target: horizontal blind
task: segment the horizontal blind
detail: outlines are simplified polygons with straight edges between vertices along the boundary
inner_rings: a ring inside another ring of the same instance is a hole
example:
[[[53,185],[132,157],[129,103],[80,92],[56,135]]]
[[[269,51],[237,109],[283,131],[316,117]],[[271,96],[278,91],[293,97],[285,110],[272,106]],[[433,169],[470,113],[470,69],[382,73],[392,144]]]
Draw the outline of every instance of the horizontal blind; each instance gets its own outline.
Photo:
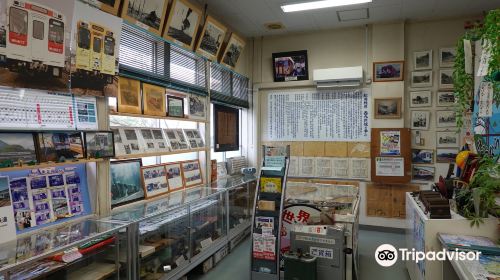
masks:
[[[219,65],[220,64],[211,63],[211,75],[210,80],[211,84],[211,88],[210,88],[212,92],[216,92],[224,95],[231,96],[231,72],[227,69]]]
[[[211,100],[216,102],[245,108],[249,108],[248,94],[249,90],[249,79],[234,72],[218,64],[211,63],[211,75],[210,80]]]
[[[194,86],[200,88],[206,88],[206,60],[200,57],[195,54],[176,46],[172,45],[170,47],[170,78],[174,81]]]

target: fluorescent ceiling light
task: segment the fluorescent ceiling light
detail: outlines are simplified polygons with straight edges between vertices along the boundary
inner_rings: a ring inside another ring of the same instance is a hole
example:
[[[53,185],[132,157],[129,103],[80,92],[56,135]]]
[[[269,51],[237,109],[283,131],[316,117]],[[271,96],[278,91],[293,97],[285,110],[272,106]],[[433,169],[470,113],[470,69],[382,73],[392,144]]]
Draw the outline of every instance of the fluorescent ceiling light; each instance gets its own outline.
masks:
[[[343,6],[350,5],[368,3],[372,2],[372,0],[324,0],[322,1],[318,1],[301,3],[285,5],[281,6],[281,9],[285,12],[292,12],[308,10],[326,8]]]

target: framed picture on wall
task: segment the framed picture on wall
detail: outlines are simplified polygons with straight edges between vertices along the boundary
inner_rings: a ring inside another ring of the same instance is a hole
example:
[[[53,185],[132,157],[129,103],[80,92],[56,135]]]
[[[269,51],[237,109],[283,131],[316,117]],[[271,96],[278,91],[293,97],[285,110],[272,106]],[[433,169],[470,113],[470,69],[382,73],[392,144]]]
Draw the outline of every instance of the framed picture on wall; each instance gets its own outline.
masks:
[[[206,111],[207,103],[207,97],[191,94],[189,97],[188,102],[189,119],[203,120],[207,119]]]
[[[84,158],[84,148],[82,134],[81,132],[44,132],[38,134],[39,156],[40,162],[63,162],[71,160],[82,159]]]
[[[455,162],[456,157],[459,151],[458,149],[442,149],[438,148],[436,151],[436,162],[441,163],[446,163]]]
[[[433,54],[432,50],[425,50],[423,51],[417,51],[413,53],[413,60],[414,70],[431,70],[433,65]]]
[[[86,157],[89,158],[110,158],[115,156],[114,135],[113,131],[101,131],[97,132],[84,132],[85,137]]]
[[[454,85],[453,84],[453,69],[441,69],[439,72],[439,88],[442,89],[453,89]]]
[[[427,130],[429,129],[430,121],[430,112],[428,111],[411,111],[411,129]]]
[[[454,65],[455,60],[457,52],[456,53],[456,48],[452,47],[447,47],[449,48],[440,48],[439,51],[439,57],[440,67],[453,67]]]
[[[34,135],[33,133],[19,132],[0,132],[0,143],[3,143],[0,146],[0,168],[19,166],[22,162],[23,165],[30,164],[34,164],[38,163],[37,154]]]
[[[375,119],[397,119],[401,118],[401,110],[402,98],[386,98],[384,99],[375,99],[374,101],[375,111]]]
[[[142,159],[131,159],[133,160],[117,161],[112,161],[110,165],[111,183],[111,205],[114,207],[135,201],[143,199],[145,195],[142,185],[141,174]]]
[[[216,62],[220,52],[222,44],[224,41],[227,29],[226,27],[212,17],[208,16],[205,23],[197,46],[196,51],[209,59]]]
[[[214,108],[214,151],[216,152],[235,151],[239,150],[239,110],[235,108],[230,107],[216,104],[212,107]]]
[[[164,194],[168,193],[169,191],[167,176],[165,165],[155,165],[151,166],[141,167],[141,174],[143,186],[144,188],[145,198],[150,198]]]
[[[82,1],[92,5],[103,11],[111,14],[117,16],[121,0],[84,0]]]
[[[412,163],[427,164],[432,164],[434,161],[434,151],[432,150],[418,149],[412,149]]]
[[[142,108],[142,102],[140,86],[140,81],[122,77],[119,77],[119,87],[118,94],[117,98],[118,108],[117,108],[119,112],[136,114],[141,114]]]
[[[456,132],[450,131],[437,131],[436,134],[436,147],[441,148],[446,148],[459,147],[459,136]]]
[[[436,127],[455,127],[456,125],[456,112],[452,110],[444,110],[440,111],[436,111]]]
[[[185,98],[168,95],[167,98],[167,106],[168,106],[167,110],[167,114],[169,117],[173,117],[184,118],[184,99]]]
[[[374,62],[373,64],[374,82],[400,81],[404,80],[404,61],[388,61],[386,62]]]
[[[182,0],[173,0],[171,5],[167,23],[164,30],[163,36],[165,39],[169,39],[182,46],[189,49],[193,49],[195,42],[195,38],[197,33],[200,20],[202,16],[202,12],[188,1]]]
[[[430,91],[411,91],[410,94],[410,107],[428,107],[432,106],[432,92]]]
[[[229,41],[222,56],[221,64],[222,64],[232,69],[236,68],[236,66],[242,53],[245,46],[245,41],[233,32],[230,37]]]
[[[183,175],[186,188],[188,187],[192,187],[198,185],[203,184],[203,180],[200,165],[199,160],[193,160],[191,161],[186,161],[181,163],[182,173]]]
[[[128,21],[133,23],[138,26],[151,32],[155,34],[160,35],[163,27],[168,3],[168,0],[150,0],[146,1],[140,0],[123,0],[123,6],[121,16]]]
[[[307,50],[303,50],[299,51],[295,51],[278,53],[272,53],[273,66],[274,82],[292,81],[305,80],[309,80],[308,69],[308,65]]]
[[[432,71],[415,71],[411,73],[411,86],[414,87],[432,87]]]
[[[426,181],[433,182],[434,180],[435,171],[435,167],[430,166],[418,165],[412,165],[412,179],[416,181]]]
[[[168,182],[170,192],[185,188],[184,187],[184,184],[182,172],[180,163],[169,163],[165,165]]]
[[[450,92],[448,91],[444,92],[438,91],[437,94],[437,106],[443,107],[454,106],[454,105],[456,101],[454,92]]]
[[[149,84],[144,83],[142,84],[143,94],[144,114],[154,116],[166,116],[166,95],[165,88]]]

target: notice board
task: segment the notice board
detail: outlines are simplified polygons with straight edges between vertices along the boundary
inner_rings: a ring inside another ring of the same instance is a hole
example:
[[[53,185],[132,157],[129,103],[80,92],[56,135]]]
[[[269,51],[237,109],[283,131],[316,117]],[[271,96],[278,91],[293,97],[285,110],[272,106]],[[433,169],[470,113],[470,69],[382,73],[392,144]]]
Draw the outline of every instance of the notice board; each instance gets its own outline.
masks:
[[[371,178],[372,182],[391,184],[409,183],[411,180],[411,133],[409,128],[375,128],[371,130]]]

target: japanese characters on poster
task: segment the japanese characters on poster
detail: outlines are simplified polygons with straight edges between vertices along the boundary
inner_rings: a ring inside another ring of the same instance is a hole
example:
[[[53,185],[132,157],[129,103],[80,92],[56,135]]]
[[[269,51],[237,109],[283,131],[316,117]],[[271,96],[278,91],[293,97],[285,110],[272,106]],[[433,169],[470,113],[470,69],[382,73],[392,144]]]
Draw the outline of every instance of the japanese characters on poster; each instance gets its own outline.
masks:
[[[380,155],[383,156],[399,156],[400,154],[401,149],[400,136],[400,132],[398,131],[381,131],[380,134]]]
[[[292,92],[278,92],[270,93],[268,97],[268,112],[267,135],[268,141],[370,141],[370,100],[367,90],[361,90],[346,90],[296,93]]]
[[[376,166],[376,176],[393,176],[395,177],[400,176],[404,176],[404,158],[400,157],[376,157],[375,162]]]
[[[492,84],[489,82],[482,81],[479,86],[474,98],[475,104],[472,116],[472,124],[476,149],[479,154],[488,154],[494,156],[500,154],[500,125],[500,106],[493,101],[493,93]]]
[[[301,225],[313,224],[320,221],[320,217],[321,211],[316,208],[304,205],[292,205],[294,206],[287,207],[283,210],[282,219],[281,246],[281,252],[286,252],[290,250],[290,231],[292,231],[296,225]]]

